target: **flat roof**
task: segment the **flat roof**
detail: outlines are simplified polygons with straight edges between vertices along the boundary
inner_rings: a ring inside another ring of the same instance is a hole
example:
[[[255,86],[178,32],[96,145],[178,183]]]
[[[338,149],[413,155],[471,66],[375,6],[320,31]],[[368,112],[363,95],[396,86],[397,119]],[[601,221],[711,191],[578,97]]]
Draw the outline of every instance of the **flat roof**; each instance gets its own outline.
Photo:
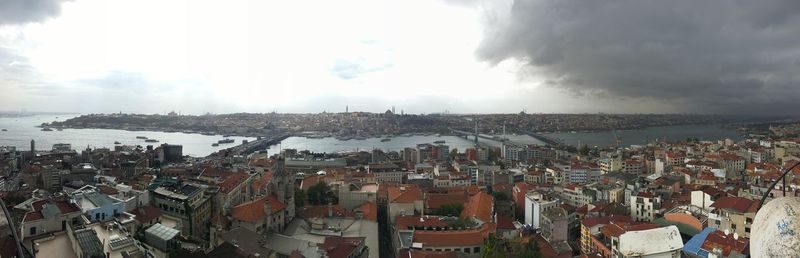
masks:
[[[72,243],[66,233],[63,232],[54,234],[52,238],[47,238],[41,239],[34,241],[37,245],[37,251],[36,255],[40,257],[52,257],[73,258],[77,258],[77,256],[72,248]]]
[[[150,227],[145,231],[147,234],[151,234],[158,238],[162,240],[167,241],[172,239],[180,233],[180,231],[176,230],[176,229],[165,226],[159,223],[156,223]]]

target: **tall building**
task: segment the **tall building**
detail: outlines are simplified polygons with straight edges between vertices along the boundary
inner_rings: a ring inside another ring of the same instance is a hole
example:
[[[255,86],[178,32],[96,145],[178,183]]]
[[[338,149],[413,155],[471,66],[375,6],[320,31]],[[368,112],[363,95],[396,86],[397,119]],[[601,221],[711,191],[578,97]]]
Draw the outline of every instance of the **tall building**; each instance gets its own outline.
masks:
[[[35,141],[32,139],[31,138],[30,145],[31,153],[34,153],[35,151]]]
[[[177,145],[163,144],[156,149],[157,153],[157,159],[163,163],[174,163],[183,161],[182,149],[182,145]]]

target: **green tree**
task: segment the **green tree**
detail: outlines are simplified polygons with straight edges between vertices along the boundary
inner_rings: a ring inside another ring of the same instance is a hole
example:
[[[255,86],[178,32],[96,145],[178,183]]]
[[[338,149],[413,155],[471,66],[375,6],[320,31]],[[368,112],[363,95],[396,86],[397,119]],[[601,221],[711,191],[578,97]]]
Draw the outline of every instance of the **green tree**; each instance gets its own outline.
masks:
[[[305,203],[307,198],[306,193],[304,190],[298,187],[296,187],[295,190],[295,196],[294,194],[295,200],[295,206],[298,207],[303,207]]]
[[[308,189],[307,194],[306,192],[308,202],[312,205],[325,205],[330,203],[333,204],[338,204],[338,198],[333,192],[330,187],[324,182],[319,182]]]
[[[511,199],[508,193],[504,191],[496,191],[492,193],[492,194],[495,200],[495,202],[506,201],[512,200]]]
[[[448,222],[448,226],[451,228],[471,228],[477,226],[476,222],[470,218],[466,218],[466,219],[459,218],[459,219],[452,221]]]
[[[451,216],[458,216],[460,215],[464,208],[463,204],[457,203],[453,203],[451,204],[445,204],[434,210],[433,213],[434,215]]]

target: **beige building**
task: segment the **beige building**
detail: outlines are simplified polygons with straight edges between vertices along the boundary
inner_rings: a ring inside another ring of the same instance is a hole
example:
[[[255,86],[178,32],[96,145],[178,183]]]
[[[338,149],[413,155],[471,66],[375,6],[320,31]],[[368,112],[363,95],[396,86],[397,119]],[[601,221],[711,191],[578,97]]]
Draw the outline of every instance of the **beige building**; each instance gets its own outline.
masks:
[[[749,238],[753,221],[757,208],[757,202],[741,197],[722,197],[715,200],[711,207],[712,209],[708,216],[708,227],[716,227],[718,230],[723,231],[727,230],[732,233],[736,233],[741,236]]]

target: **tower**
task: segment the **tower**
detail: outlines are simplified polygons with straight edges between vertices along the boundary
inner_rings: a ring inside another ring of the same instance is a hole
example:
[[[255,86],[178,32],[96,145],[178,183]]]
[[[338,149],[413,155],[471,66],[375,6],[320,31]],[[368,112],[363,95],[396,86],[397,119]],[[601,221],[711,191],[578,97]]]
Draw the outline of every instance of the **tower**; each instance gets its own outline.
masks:
[[[292,178],[289,174],[285,169],[285,160],[282,155],[278,157],[278,161],[275,167],[275,172],[272,180],[275,181],[276,191],[276,195],[278,200],[286,205],[286,213],[284,217],[287,223],[293,219],[295,215],[294,186]]]
[[[36,152],[35,151],[35,141],[32,139],[30,143],[31,154],[32,153]]]
[[[346,105],[346,112],[344,113],[349,113],[349,105]]]

